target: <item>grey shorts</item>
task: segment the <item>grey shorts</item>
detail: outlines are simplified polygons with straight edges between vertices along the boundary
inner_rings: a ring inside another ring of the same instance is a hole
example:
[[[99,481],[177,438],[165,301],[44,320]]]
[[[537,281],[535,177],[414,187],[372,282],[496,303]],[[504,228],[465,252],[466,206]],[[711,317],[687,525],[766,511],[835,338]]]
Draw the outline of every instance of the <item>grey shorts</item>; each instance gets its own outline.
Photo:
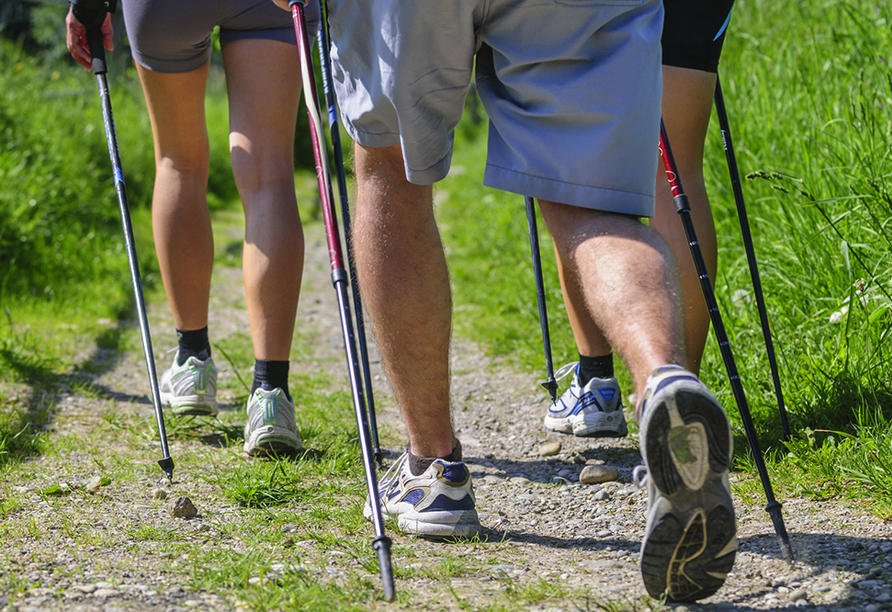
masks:
[[[270,0],[122,0],[125,24],[133,58],[140,65],[150,70],[165,73],[182,73],[196,70],[207,62],[212,52],[211,34],[215,26],[219,26],[221,46],[233,40],[249,38],[272,39],[296,45],[293,22],[290,12],[281,9]],[[316,33],[320,19],[319,0],[311,0],[306,10],[306,14],[311,40]]]
[[[408,181],[430,185],[446,176],[451,160],[454,129],[460,117],[476,59],[476,87],[490,119],[485,185],[552,201],[639,216],[653,215],[660,111],[662,3],[658,0],[329,0],[335,83],[344,125],[359,144],[369,147],[402,145]]]

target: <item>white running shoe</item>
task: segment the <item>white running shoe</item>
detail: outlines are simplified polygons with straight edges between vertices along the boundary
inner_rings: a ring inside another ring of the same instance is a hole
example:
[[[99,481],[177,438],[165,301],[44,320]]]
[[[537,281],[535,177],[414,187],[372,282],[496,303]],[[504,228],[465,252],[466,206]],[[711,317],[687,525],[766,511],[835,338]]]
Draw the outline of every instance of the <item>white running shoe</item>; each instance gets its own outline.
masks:
[[[383,518],[397,518],[398,529],[407,534],[433,538],[471,538],[479,534],[480,528],[470,474],[464,463],[437,459],[419,476],[413,476],[409,467],[409,455],[407,451],[392,465],[379,482],[379,496]],[[371,520],[372,512],[368,498],[364,508],[364,516]]]
[[[211,357],[203,361],[194,356],[189,356],[182,366],[177,365],[178,351],[171,366],[162,374],[160,382],[160,400],[163,405],[169,407],[174,414],[185,415],[217,416],[218,412],[218,405],[216,399],[216,388],[217,370]]]
[[[664,366],[652,373],[646,382],[640,419],[640,448],[647,470],[648,503],[646,532],[642,545],[640,565],[646,589],[653,598],[661,598],[665,593],[669,602],[691,602],[710,596],[721,587],[733,566],[737,549],[736,524],[730,491],[729,476],[733,442],[730,425],[724,410],[702,382],[693,374],[677,366]]]
[[[629,433],[623,410],[620,389],[616,378],[592,378],[584,387],[580,383],[578,372],[578,363],[574,362],[561,367],[556,374],[557,381],[565,377],[570,371],[574,372],[571,385],[554,404],[550,406],[544,420],[544,425],[547,430],[583,437],[624,437]]]
[[[250,455],[277,453],[287,454],[296,452],[302,448],[302,443],[296,423],[294,406],[280,387],[269,391],[259,388],[249,398],[247,405],[247,420],[244,431],[244,451]]]

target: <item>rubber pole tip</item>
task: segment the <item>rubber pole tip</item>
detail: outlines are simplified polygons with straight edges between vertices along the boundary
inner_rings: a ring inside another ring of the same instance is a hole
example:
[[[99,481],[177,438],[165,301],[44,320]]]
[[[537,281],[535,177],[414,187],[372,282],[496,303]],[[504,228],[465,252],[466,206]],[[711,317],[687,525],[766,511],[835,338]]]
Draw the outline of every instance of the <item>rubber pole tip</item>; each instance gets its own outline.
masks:
[[[166,457],[158,461],[158,464],[166,474],[169,480],[172,482],[173,476],[174,463],[171,457]]]

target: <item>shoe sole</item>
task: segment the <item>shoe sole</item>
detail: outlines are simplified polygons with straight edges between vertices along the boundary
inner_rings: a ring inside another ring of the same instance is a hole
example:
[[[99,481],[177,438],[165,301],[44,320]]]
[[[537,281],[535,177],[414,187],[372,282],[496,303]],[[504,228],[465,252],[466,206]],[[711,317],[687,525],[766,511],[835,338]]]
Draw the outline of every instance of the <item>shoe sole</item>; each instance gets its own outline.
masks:
[[[479,535],[481,528],[476,510],[467,510],[459,512],[449,512],[413,513],[414,516],[408,513],[389,512],[382,504],[381,510],[383,518],[388,519],[396,517],[398,530],[403,534],[430,539],[471,539]],[[371,520],[371,510],[367,503],[363,510],[365,518]]]
[[[612,418],[613,413],[594,412],[582,415],[582,417],[545,417],[544,424],[546,430],[564,434],[590,438],[601,437],[624,437],[628,435],[628,430],[624,416],[620,416],[618,420]]]
[[[178,397],[166,394],[162,392],[160,396],[161,404],[169,408],[173,414],[178,415],[211,416],[217,416],[219,410],[216,400],[200,396],[190,396]]]
[[[722,586],[734,563],[736,552],[736,524],[727,478],[732,449],[730,426],[724,410],[710,395],[703,393],[701,384],[689,378],[670,383],[663,393],[665,400],[648,408],[642,424],[642,452],[657,498],[651,501],[657,507],[642,546],[641,569],[646,589],[652,597],[659,598],[665,593],[670,602],[692,602],[712,595]]]
[[[296,453],[302,449],[302,443],[299,437],[286,429],[270,427],[272,431],[262,432],[255,432],[244,444],[243,449],[246,454],[253,456],[277,454],[292,454]]]

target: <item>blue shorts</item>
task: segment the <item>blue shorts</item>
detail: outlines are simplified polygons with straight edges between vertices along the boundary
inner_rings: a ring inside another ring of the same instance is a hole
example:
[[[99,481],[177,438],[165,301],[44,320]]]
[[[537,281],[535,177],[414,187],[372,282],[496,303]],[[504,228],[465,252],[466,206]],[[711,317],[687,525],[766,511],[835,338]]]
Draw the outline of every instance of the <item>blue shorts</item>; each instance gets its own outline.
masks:
[[[408,181],[430,185],[446,176],[451,160],[454,129],[461,116],[476,57],[477,90],[490,118],[488,156],[484,182],[487,186],[562,203],[639,216],[653,215],[660,112],[662,4],[659,0],[329,0],[335,84],[345,127],[356,141],[366,147],[402,146]]]
[[[296,45],[293,22],[290,12],[280,9],[270,0],[122,0],[124,19],[134,61],[152,71],[164,73],[185,73],[198,69],[208,61],[212,51],[211,34],[215,26],[219,26],[221,46],[233,40],[249,38],[271,39]],[[317,30],[320,18],[319,0],[311,0],[305,11],[311,39]]]

